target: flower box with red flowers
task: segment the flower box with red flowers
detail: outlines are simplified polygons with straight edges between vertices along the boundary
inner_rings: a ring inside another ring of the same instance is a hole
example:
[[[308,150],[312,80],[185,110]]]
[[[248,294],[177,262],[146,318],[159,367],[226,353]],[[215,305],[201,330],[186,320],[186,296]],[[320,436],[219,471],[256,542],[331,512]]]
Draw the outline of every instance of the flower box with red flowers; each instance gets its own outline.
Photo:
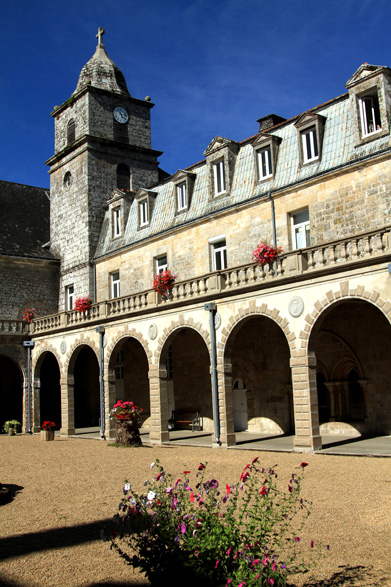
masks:
[[[56,425],[54,422],[50,421],[44,421],[41,427],[43,431],[44,430],[47,431],[51,431],[55,430],[56,426]]]
[[[155,277],[153,283],[153,289],[165,298],[172,289],[176,279],[178,276],[172,270],[168,269],[159,273]]]
[[[87,296],[85,297],[77,298],[74,305],[74,309],[81,313],[85,311],[89,311],[91,307],[92,302],[91,297]]]
[[[29,308],[25,309],[23,317],[23,321],[30,323],[36,316],[36,312],[35,308],[27,309]]]
[[[252,256],[252,260],[258,264],[262,266],[269,265],[269,267],[273,264],[279,254],[281,254],[284,252],[282,248],[267,244],[261,241],[257,247],[253,252]]]

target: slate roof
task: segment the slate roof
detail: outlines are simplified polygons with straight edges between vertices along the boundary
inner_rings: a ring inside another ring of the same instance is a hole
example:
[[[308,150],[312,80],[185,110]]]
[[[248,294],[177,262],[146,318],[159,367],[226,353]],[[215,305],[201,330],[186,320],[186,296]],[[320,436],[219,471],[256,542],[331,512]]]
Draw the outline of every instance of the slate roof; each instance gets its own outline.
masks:
[[[41,247],[50,240],[50,201],[49,190],[0,180],[0,203],[1,207],[0,224],[0,254],[12,256],[41,259],[55,259],[47,248]]]
[[[268,181],[257,182],[254,150],[250,139],[241,142],[236,161],[231,191],[227,196],[213,198],[209,192],[208,167],[205,160],[187,168],[196,174],[193,194],[189,210],[184,213],[176,214],[174,177],[150,188],[157,194],[149,227],[138,229],[137,199],[132,203],[122,239],[112,239],[110,227],[110,210],[106,214],[95,258],[101,257],[115,251],[132,245],[179,226],[228,208],[265,196],[270,192],[277,191],[325,173],[388,148],[389,137],[384,135],[360,146],[355,146],[351,107],[348,94],[347,93],[310,110],[326,118],[321,161],[308,165],[300,166],[297,129],[294,125],[299,116],[267,129],[267,133],[281,138],[275,176]]]

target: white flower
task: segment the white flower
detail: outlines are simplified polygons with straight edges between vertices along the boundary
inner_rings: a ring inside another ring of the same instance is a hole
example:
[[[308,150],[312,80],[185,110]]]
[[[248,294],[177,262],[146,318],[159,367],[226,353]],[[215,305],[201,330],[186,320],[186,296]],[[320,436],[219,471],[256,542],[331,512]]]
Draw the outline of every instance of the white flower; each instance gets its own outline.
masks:
[[[154,467],[155,463],[156,462],[152,462],[150,466],[150,470],[151,469]]]
[[[156,494],[155,492],[151,491],[149,491],[147,495],[147,499],[150,501],[151,501],[155,498]]]
[[[131,487],[131,484],[130,483],[126,483],[124,486],[123,491],[126,492],[130,491]]]

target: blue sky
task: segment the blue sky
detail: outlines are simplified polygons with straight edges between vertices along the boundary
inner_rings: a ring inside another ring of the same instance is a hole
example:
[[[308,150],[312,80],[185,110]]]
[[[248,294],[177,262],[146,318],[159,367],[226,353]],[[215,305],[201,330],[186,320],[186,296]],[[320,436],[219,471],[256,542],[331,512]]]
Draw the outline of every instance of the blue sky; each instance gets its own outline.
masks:
[[[273,113],[289,118],[346,92],[344,84],[363,62],[391,66],[390,24],[391,20],[391,1],[387,0],[150,0],[71,0],[60,3],[55,0],[3,0],[0,7],[1,34],[0,91],[0,179],[49,188],[48,169],[44,162],[54,153],[54,124],[49,112],[69,98],[76,86],[80,70],[93,54],[97,43],[96,35],[99,25],[106,30],[104,41],[108,55],[124,73],[131,96],[142,99],[149,94],[155,104],[152,113],[152,147],[165,152],[160,158],[160,166],[171,174],[202,159],[204,151],[216,134],[240,141],[257,133],[257,118]]]

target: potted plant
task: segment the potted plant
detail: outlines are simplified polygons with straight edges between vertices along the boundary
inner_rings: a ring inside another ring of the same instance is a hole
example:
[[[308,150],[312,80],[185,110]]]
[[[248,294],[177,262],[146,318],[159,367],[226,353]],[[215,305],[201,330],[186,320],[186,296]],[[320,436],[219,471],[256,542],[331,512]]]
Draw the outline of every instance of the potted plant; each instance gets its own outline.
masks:
[[[3,432],[10,435],[15,435],[16,433],[20,433],[22,429],[22,424],[18,421],[15,419],[11,420],[9,420],[4,423],[3,428]]]
[[[54,440],[56,424],[54,422],[50,421],[44,421],[41,427],[41,440],[46,441],[50,441]]]
[[[253,252],[252,256],[252,260],[263,267],[263,266],[267,265],[272,266],[278,255],[284,252],[282,248],[267,244],[261,240],[257,248]]]
[[[168,269],[160,272],[154,278],[153,285],[153,289],[157,292],[161,294],[163,298],[166,298],[172,289],[176,279],[178,276],[172,270]]]
[[[114,406],[110,413],[110,417],[116,421],[116,443],[126,445],[142,445],[139,429],[142,424],[142,420],[141,416],[143,409],[137,406],[131,401],[119,400]]]
[[[30,323],[36,316],[36,312],[35,308],[30,308],[32,309],[26,308],[24,312],[23,319],[24,322]]]
[[[91,298],[88,296],[84,296],[86,297],[77,298],[74,305],[74,309],[81,313],[85,312],[90,310],[92,302]]]

